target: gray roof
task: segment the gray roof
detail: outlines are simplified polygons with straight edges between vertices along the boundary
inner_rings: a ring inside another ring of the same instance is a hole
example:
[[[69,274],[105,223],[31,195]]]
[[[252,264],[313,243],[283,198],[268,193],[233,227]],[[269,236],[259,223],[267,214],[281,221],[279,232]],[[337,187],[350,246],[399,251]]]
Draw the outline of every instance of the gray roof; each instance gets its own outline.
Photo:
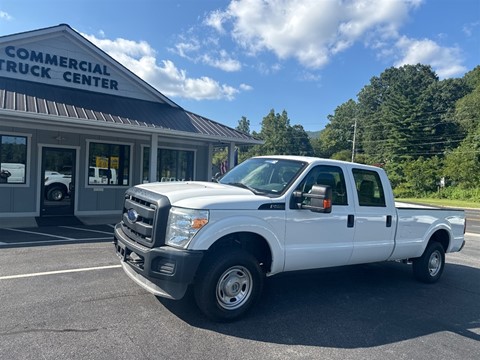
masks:
[[[224,139],[233,140],[240,143],[261,143],[251,136],[181,108],[172,107],[168,104],[110,95],[32,82],[0,77],[0,111],[3,109],[38,114],[63,117],[79,120],[85,120],[85,124],[89,126],[93,122],[111,123],[120,128],[127,126],[152,129],[152,132],[161,132],[161,130],[171,130],[185,133],[194,137],[218,137],[220,141]]]

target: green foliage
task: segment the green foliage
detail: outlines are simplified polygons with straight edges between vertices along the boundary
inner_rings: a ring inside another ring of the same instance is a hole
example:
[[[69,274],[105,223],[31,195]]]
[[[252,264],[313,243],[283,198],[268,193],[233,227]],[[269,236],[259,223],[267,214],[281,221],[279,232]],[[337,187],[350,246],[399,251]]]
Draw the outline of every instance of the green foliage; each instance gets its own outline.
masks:
[[[263,118],[261,132],[251,134],[264,141],[264,145],[241,148],[239,161],[255,155],[284,154],[310,155],[347,161],[351,160],[355,121],[355,161],[384,167],[387,172],[396,196],[409,197],[447,197],[480,202],[480,65],[461,78],[440,80],[430,66],[418,64],[387,69],[378,76],[373,77],[359,92],[357,102],[351,99],[336,108],[333,115],[328,116],[329,122],[317,137],[310,137],[300,124],[291,126],[286,110],[279,114],[272,110]],[[243,116],[236,130],[250,134],[250,122]],[[446,180],[446,188],[438,186],[441,178]]]
[[[352,155],[350,150],[342,150],[335,153],[331,156],[332,159],[346,161],[351,161],[351,157]]]
[[[464,189],[457,187],[448,187],[444,189],[440,189],[438,192],[430,194],[433,198],[457,200],[470,201],[480,203],[480,187],[471,189]]]
[[[476,133],[472,134],[457,148],[447,155],[445,162],[445,173],[450,182],[462,189],[471,189],[480,187],[480,129],[477,129]]]
[[[357,119],[356,146],[355,161],[371,164],[382,164],[388,174],[396,195],[407,196],[421,196],[438,193],[438,183],[442,176],[446,178],[447,186],[453,186],[457,189],[480,189],[480,65],[462,78],[440,80],[429,66],[419,64],[387,69],[377,77],[373,77],[358,95],[358,102],[350,100],[336,108],[334,115],[329,116],[330,122],[320,134],[319,138],[313,145],[317,156],[348,160],[352,150],[352,125]]]
[[[336,108],[334,115],[329,116],[330,123],[326,125],[325,129],[320,134],[318,139],[314,143],[315,155],[319,157],[328,158],[332,157],[335,154],[345,150],[352,150],[352,145],[355,119],[357,111],[357,105],[351,98],[350,100]],[[349,158],[351,160],[351,152]]]
[[[313,155],[313,149],[307,133],[301,125],[290,126],[290,120],[285,109],[281,114],[277,113],[272,109],[268,115],[263,118],[261,131],[256,136],[264,141],[263,145],[254,147],[251,152],[253,155],[300,155],[309,156]]]
[[[243,115],[241,119],[240,119],[236,128],[236,130],[240,131],[246,134],[250,134],[250,121],[244,116]]]
[[[408,161],[402,164],[403,175],[404,175],[402,180],[395,189],[396,196],[407,197],[415,196],[418,197],[424,197],[433,192],[437,191],[439,187],[442,174],[442,164],[440,159],[437,156],[427,159],[423,157],[419,157],[418,159],[412,161]]]

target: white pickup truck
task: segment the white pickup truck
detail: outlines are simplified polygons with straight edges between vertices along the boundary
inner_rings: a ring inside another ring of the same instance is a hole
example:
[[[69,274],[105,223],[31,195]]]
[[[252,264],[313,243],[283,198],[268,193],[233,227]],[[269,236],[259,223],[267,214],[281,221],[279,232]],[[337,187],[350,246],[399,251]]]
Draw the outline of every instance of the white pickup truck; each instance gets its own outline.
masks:
[[[138,284],[156,296],[181,300],[190,284],[199,309],[212,320],[227,321],[241,317],[260,296],[265,278],[283,272],[366,263],[402,260],[413,265],[413,274],[422,282],[433,283],[439,279],[444,269],[445,253],[460,251],[464,245],[465,219],[463,210],[452,210],[417,208],[396,208],[391,187],[385,172],[380,168],[353,163],[298,156],[268,156],[251,158],[229,171],[217,182],[150,183],[133,187],[126,191],[122,221],[115,227],[114,244],[126,274]]]

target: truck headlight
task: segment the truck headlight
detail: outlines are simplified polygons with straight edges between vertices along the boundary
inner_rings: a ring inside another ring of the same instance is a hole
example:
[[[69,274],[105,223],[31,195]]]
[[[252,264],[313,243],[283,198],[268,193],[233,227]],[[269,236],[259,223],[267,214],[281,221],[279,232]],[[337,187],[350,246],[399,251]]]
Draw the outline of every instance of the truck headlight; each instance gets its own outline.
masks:
[[[208,223],[209,219],[209,214],[208,210],[200,210],[172,207],[170,210],[169,217],[167,225],[166,244],[172,246],[182,248],[186,248],[193,237],[200,229]]]

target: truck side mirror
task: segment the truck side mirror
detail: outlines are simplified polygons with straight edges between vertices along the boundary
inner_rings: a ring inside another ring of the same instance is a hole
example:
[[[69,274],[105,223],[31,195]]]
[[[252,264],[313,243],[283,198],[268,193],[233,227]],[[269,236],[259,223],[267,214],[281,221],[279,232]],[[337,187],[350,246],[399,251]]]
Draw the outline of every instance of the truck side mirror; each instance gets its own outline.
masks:
[[[293,195],[296,200],[305,199],[305,202],[297,202],[298,208],[304,209],[308,209],[313,212],[324,213],[330,213],[332,209],[332,190],[330,186],[318,185],[313,185],[311,189],[308,193],[303,193],[299,191],[295,191]]]

